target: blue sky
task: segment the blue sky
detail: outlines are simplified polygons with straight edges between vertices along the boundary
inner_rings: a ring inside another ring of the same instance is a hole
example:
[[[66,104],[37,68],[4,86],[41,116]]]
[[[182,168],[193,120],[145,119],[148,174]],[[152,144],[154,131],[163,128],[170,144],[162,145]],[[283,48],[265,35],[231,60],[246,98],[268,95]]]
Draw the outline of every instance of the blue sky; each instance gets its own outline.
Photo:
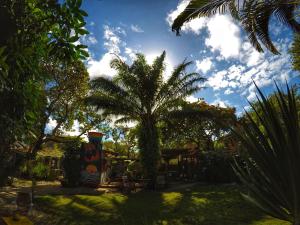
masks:
[[[203,98],[209,103],[236,107],[238,112],[242,112],[243,107],[247,107],[247,100],[254,100],[255,92],[252,79],[268,94],[274,90],[273,79],[282,85],[286,80],[290,83],[299,82],[297,72],[291,71],[291,61],[288,50],[292,42],[292,33],[273,18],[270,27],[272,38],[277,48],[281,51],[281,55],[276,56],[267,52],[262,54],[255,51],[248,41],[246,35],[238,25],[229,15],[219,15],[209,18],[201,18],[190,22],[183,27],[181,37],[176,36],[171,30],[170,25],[175,17],[182,11],[189,0],[153,0],[149,1],[143,0],[85,0],[83,6],[88,14],[86,28],[90,31],[90,35],[82,38],[81,42],[89,46],[90,57],[87,61],[88,69],[91,78],[103,75],[114,76],[117,72],[109,67],[110,60],[117,54],[129,63],[134,59],[134,53],[139,52],[144,53],[149,61],[153,60],[154,56],[161,54],[164,49],[167,53],[166,78],[174,66],[186,59],[194,61],[194,65],[189,70],[197,71],[209,80],[203,85],[207,88],[192,96],[187,99],[193,101],[198,98]]]

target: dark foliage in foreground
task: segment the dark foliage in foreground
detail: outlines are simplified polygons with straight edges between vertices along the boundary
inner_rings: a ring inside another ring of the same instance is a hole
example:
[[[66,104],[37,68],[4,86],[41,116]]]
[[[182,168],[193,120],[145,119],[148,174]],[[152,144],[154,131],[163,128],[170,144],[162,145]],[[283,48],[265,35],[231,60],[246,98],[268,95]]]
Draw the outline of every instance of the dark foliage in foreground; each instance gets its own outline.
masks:
[[[299,110],[298,110],[295,90],[291,90],[287,85],[287,92],[286,94],[277,87],[276,102],[268,100],[258,88],[260,98],[258,101],[258,106],[251,104],[258,121],[256,121],[248,113],[248,118],[249,122],[244,124],[242,127],[237,129],[237,136],[238,134],[242,143],[250,157],[244,159],[247,166],[245,170],[243,164],[236,163],[235,169],[241,180],[248,188],[249,192],[244,195],[247,199],[255,204],[265,212],[274,217],[291,222],[295,225],[300,225],[300,162],[300,138],[299,115]]]

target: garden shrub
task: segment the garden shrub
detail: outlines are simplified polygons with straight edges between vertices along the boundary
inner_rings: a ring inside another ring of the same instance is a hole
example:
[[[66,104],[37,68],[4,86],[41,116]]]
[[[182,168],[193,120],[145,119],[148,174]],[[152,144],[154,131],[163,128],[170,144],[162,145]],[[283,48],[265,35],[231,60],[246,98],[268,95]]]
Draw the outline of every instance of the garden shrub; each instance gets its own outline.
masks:
[[[231,164],[232,166],[233,160],[233,156],[224,151],[220,150],[218,151],[214,151],[202,152],[201,155],[200,160],[200,164],[199,179],[204,182],[219,183],[225,183],[235,182],[239,181],[233,170]]]
[[[37,162],[33,167],[32,169],[32,173],[33,177],[39,180],[47,180],[47,179],[49,176],[51,170],[50,166],[45,164],[41,162]]]
[[[39,157],[34,161],[30,161],[32,162],[25,161],[20,165],[19,170],[19,175],[17,175],[21,178],[27,179],[31,179],[33,175],[33,177],[38,180],[43,180],[52,181],[58,179],[59,175],[59,171],[55,170],[53,170],[49,164],[44,162],[43,160],[44,159]]]

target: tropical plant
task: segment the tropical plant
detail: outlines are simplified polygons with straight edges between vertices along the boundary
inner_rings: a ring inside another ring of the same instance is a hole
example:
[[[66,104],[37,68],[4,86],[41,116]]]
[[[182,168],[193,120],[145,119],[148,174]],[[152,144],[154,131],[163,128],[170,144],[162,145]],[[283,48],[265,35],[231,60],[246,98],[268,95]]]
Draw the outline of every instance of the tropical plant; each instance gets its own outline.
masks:
[[[259,52],[263,52],[260,42],[274,54],[280,54],[273,44],[270,37],[269,27],[270,19],[274,14],[280,22],[288,26],[295,32],[300,33],[300,24],[296,21],[295,10],[299,7],[300,2],[296,0],[272,0],[268,1],[254,0],[191,0],[185,9],[174,21],[172,25],[172,30],[175,31],[179,34],[179,32],[184,23],[198,17],[206,17],[211,16],[217,13],[222,13],[229,12],[233,18],[240,22],[241,26],[246,32],[251,43]]]
[[[133,121],[138,122],[138,146],[140,150],[141,160],[145,170],[153,185],[156,177],[158,162],[160,157],[159,146],[159,137],[157,123],[166,117],[181,113],[180,106],[184,98],[192,94],[200,89],[198,83],[205,80],[197,73],[185,73],[186,69],[192,62],[183,62],[176,67],[169,78],[165,82],[163,78],[165,54],[164,51],[160,56],[156,58],[152,65],[148,65],[144,55],[140,54],[136,54],[136,60],[129,66],[120,59],[116,59],[111,62],[111,66],[118,71],[117,76],[113,79],[102,77],[93,80],[91,84],[94,92],[87,100],[88,104],[96,106],[99,109],[103,109],[105,115],[123,116],[117,122],[128,122]]]
[[[251,115],[247,113],[248,121],[242,126],[236,129],[236,133],[248,155],[248,157],[243,158],[244,163],[235,163],[235,170],[241,180],[248,188],[248,193],[243,195],[249,200],[271,216],[284,220],[289,221],[295,225],[300,225],[300,163],[300,147],[299,106],[296,99],[297,95],[294,89],[290,89],[287,84],[287,93],[285,93],[277,87],[276,102],[268,100],[257,87],[260,98],[258,98],[258,105],[251,104],[253,110],[258,121],[255,121]]]

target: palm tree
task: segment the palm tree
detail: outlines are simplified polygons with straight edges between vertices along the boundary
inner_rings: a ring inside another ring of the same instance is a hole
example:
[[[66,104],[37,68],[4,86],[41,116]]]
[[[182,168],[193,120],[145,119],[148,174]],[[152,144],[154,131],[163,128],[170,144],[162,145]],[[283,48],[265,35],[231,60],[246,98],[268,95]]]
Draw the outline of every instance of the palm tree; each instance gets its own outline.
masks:
[[[165,81],[163,80],[164,64],[166,54],[164,51],[160,56],[156,58],[152,65],[148,65],[144,55],[140,54],[136,54],[136,60],[129,66],[120,59],[116,59],[111,62],[111,66],[119,72],[114,79],[110,79],[103,77],[99,77],[91,82],[93,92],[87,100],[88,104],[96,106],[97,110],[102,109],[105,115],[122,116],[117,122],[127,122],[134,121],[138,123],[139,132],[138,133],[138,146],[140,150],[141,160],[148,178],[152,181],[151,184],[154,185],[160,153],[159,148],[159,137],[157,123],[168,116],[180,113],[180,105],[184,98],[196,92],[201,89],[198,83],[206,80],[197,73],[186,73],[186,69],[192,62],[183,62],[176,67],[169,78]]]
[[[248,188],[248,193],[244,195],[246,198],[271,216],[288,221],[295,225],[300,225],[300,131],[299,106],[298,97],[295,90],[291,90],[287,85],[287,92],[285,93],[278,88],[275,97],[267,99],[258,88],[260,98],[256,104],[251,104],[254,113],[247,113],[248,121],[235,131],[241,141],[242,145],[248,154],[247,157],[243,157],[244,162],[236,161],[235,169],[241,180]]]
[[[232,16],[234,18],[239,21],[242,27],[246,32],[251,43],[259,52],[263,52],[260,42],[274,54],[280,54],[270,39],[269,26],[269,22],[272,16],[275,15],[279,21],[285,24],[295,32],[300,33],[300,25],[295,18],[295,11],[298,7],[300,2],[297,0],[191,0],[187,7],[185,9],[174,21],[172,25],[172,30],[177,32],[178,35],[181,28],[185,22],[200,17],[207,17],[219,13],[229,12]]]

